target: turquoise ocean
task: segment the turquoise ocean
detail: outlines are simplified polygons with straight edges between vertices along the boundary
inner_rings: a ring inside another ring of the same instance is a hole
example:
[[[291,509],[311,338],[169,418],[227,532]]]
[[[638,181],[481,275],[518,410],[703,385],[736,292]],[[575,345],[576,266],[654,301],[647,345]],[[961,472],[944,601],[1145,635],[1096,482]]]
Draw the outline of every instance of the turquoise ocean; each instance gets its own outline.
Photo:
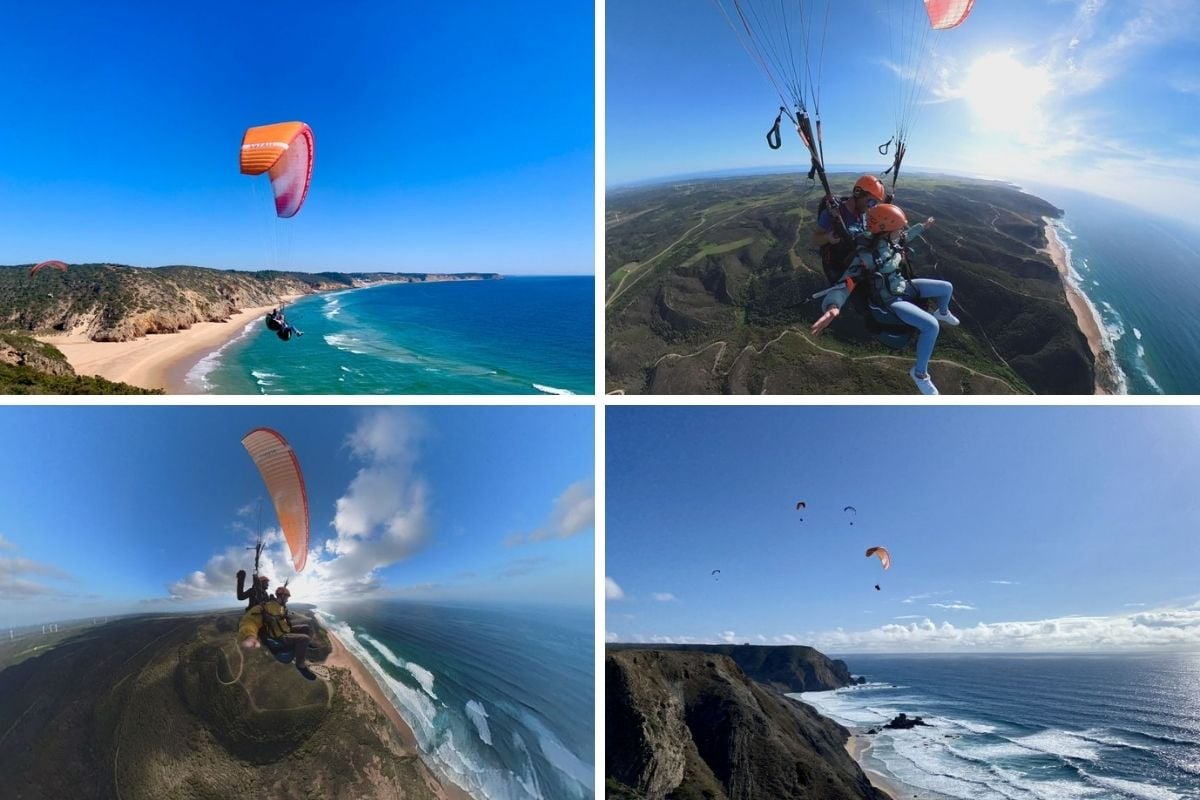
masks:
[[[286,318],[304,335],[284,343],[265,327],[264,320],[254,321],[222,349],[205,357],[188,372],[186,382],[191,391],[218,394],[586,394],[594,393],[594,277],[507,277],[501,280],[396,283],[310,296],[288,305]]]
[[[583,800],[594,797],[595,700],[594,675],[594,619],[591,609],[488,608],[398,601],[368,604],[324,606],[316,613],[373,675],[416,736],[423,760],[438,774],[448,778],[481,800]]]

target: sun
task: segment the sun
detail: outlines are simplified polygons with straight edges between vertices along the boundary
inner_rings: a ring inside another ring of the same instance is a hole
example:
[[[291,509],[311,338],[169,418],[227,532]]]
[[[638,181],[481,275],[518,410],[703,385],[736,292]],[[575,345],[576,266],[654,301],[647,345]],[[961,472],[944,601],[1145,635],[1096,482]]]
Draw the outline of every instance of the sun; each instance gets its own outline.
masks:
[[[1031,132],[1040,128],[1043,118],[1040,104],[1052,88],[1052,82],[1045,68],[1038,66],[1028,66],[1019,62],[1010,51],[981,56],[970,68],[962,87],[963,95],[975,113],[978,120],[989,132],[1006,133]]]

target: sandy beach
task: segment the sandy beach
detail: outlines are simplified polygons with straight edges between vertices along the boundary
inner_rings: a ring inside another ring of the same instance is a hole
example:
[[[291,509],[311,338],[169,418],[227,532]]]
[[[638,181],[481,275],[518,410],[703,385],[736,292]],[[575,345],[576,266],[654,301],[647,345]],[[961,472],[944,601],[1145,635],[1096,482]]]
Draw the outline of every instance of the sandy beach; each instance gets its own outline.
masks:
[[[334,634],[326,629],[332,645],[332,652],[323,663],[329,667],[339,667],[347,669],[357,684],[372,697],[393,724],[396,732],[405,750],[414,753],[419,752],[417,742],[412,730],[389,700],[376,680],[357,658],[353,656]],[[440,780],[431,774],[428,778],[440,787],[439,796],[448,800],[472,800],[471,795],[448,780]]]
[[[1067,252],[1050,218],[1044,218],[1046,225],[1047,252],[1058,270],[1065,290],[1067,300],[1075,315],[1080,329],[1086,338],[1095,363],[1095,394],[1113,394],[1112,389],[1120,383],[1117,377],[1112,353],[1106,348],[1099,319],[1087,299],[1075,285],[1071,278]]]
[[[38,336],[39,340],[58,347],[78,375],[92,375],[149,389],[163,389],[172,394],[196,393],[185,381],[187,372],[205,356],[219,348],[240,334],[247,325],[257,321],[278,304],[256,308],[244,309],[234,314],[225,322],[201,322],[186,330],[173,333],[149,335],[129,342],[95,342],[81,335]],[[285,303],[299,296],[283,298]]]
[[[851,756],[859,765],[874,787],[886,793],[895,800],[906,800],[921,797],[917,792],[902,789],[893,781],[864,765],[864,759],[869,753],[873,745],[872,738],[865,734],[852,732],[845,745],[846,749]]]

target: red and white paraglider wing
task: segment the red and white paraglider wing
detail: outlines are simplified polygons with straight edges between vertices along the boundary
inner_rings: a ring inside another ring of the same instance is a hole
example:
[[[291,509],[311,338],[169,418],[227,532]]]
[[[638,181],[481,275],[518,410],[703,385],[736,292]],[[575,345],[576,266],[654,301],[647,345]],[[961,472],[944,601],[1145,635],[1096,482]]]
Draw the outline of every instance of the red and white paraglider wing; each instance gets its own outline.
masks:
[[[967,18],[974,4],[974,0],[923,0],[930,20],[931,26],[934,30],[941,30],[953,28],[961,24]]]

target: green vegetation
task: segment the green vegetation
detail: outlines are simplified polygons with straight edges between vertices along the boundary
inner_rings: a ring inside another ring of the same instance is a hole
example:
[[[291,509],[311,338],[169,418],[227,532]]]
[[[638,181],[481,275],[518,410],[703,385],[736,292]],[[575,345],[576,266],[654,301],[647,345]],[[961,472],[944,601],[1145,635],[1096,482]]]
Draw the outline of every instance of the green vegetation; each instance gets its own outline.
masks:
[[[187,266],[169,266],[152,269],[106,264],[71,265],[67,271],[45,270],[30,276],[28,265],[0,267],[0,327],[41,334],[65,333],[81,334],[97,341],[128,341],[147,334],[179,331],[203,321],[224,321],[240,309],[276,305],[283,297],[357,287],[379,282],[409,282],[499,279],[499,274],[471,273],[448,275],[385,273],[309,273],[270,271],[247,272]]]
[[[149,390],[96,377],[76,375],[61,352],[55,347],[19,333],[0,333],[0,393],[25,395],[46,394],[162,394],[162,390]]]
[[[810,244],[820,194],[798,174],[688,181],[615,192],[608,197],[606,254],[608,390],[629,393],[913,393],[908,374],[913,350],[892,351],[879,344],[849,307],[820,338],[807,331],[822,311],[810,295],[826,287],[818,253]],[[931,371],[944,393],[1091,393],[1094,382],[1093,358],[1070,310],[1057,272],[1045,251],[1044,219],[1061,213],[1048,203],[1005,184],[970,179],[908,177],[901,188],[900,202],[913,222],[936,216],[939,224],[912,248],[917,275],[950,280],[955,286],[955,311],[963,321],[961,328],[942,330]],[[834,186],[850,186],[856,175],[832,176]]]

